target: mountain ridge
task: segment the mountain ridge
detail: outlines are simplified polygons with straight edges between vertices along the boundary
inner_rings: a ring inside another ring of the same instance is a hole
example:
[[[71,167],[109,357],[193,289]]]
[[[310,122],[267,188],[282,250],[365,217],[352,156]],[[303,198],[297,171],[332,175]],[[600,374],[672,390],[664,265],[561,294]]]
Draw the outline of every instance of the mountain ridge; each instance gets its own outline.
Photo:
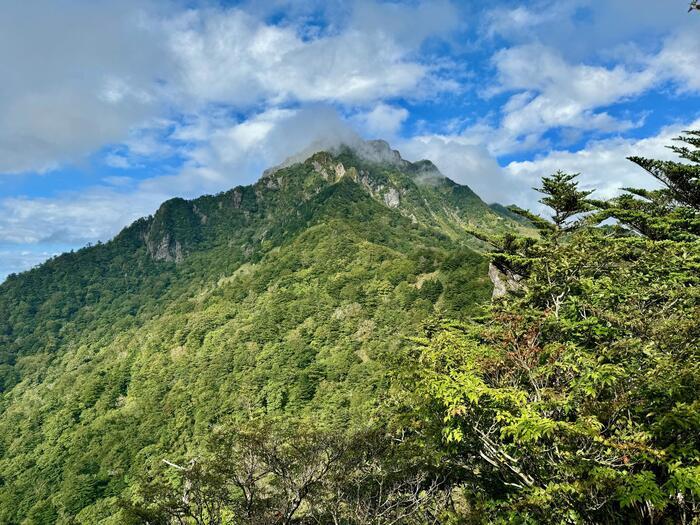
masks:
[[[410,162],[403,159],[397,150],[392,150],[386,141],[367,141],[363,150],[342,145],[331,151],[314,152],[303,160],[290,163],[286,161],[277,167],[266,170],[257,182],[249,186],[239,186],[215,195],[207,195],[187,201],[179,198],[167,200],[151,218],[157,223],[176,206],[183,219],[195,230],[210,219],[206,212],[211,209],[210,202],[214,198],[220,208],[225,204],[243,210],[244,215],[256,212],[259,205],[265,206],[272,191],[288,191],[302,203],[326,185],[337,183],[342,177],[348,177],[365,189],[372,197],[410,218],[427,226],[443,230],[454,236],[464,236],[469,229],[506,230],[521,231],[528,226],[504,208],[486,204],[467,186],[458,184],[443,175],[430,160]],[[143,236],[150,252],[157,260],[180,261],[184,258],[181,240],[155,236],[151,230]],[[474,247],[480,247],[479,243],[467,233],[466,240]],[[272,198],[274,205],[291,205]],[[192,209],[186,211],[181,207],[188,202]],[[440,203],[436,193],[450,205]],[[290,176],[302,180],[290,180]]]
[[[0,523],[114,523],[120,498],[126,497],[147,466],[188,455],[219,422],[265,416],[314,421],[343,429],[360,425],[373,418],[391,386],[390,361],[431,316],[445,314],[458,318],[476,313],[492,292],[487,259],[475,250],[467,226],[522,227],[499,218],[468,188],[445,179],[427,180],[433,165],[425,162],[403,164],[371,163],[349,150],[317,153],[302,162],[269,173],[254,184],[191,200],[176,198],[165,201],[153,215],[135,221],[108,242],[61,255],[0,285],[0,354]]]

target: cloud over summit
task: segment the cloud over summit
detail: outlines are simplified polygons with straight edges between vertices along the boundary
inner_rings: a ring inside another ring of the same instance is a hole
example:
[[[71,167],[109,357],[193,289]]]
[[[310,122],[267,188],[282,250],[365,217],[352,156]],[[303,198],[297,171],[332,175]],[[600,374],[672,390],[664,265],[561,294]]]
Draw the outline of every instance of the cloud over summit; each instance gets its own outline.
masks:
[[[631,180],[624,161],[615,157],[627,151],[653,156],[659,143],[700,117],[700,17],[687,15],[681,3],[640,0],[632,10],[626,0],[536,0],[488,3],[433,0],[324,2],[287,0],[228,2],[37,0],[6,0],[0,8],[0,249],[27,253],[25,267],[58,243],[75,245],[107,239],[134,217],[152,212],[160,201],[175,195],[189,197],[254,181],[264,169],[300,151],[357,137],[387,139],[409,159],[429,158],[449,177],[469,185],[486,199],[530,205],[537,199],[529,188],[555,166],[583,172],[590,182],[606,181],[606,189]],[[106,210],[96,217],[94,207]]]

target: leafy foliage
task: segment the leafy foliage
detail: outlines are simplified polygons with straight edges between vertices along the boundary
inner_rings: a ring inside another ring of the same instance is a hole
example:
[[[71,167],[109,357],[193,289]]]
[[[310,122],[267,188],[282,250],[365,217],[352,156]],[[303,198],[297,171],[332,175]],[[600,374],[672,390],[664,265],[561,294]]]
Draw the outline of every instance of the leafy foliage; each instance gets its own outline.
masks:
[[[416,524],[439,523],[438,516],[445,512],[448,499],[439,474],[425,460],[425,453],[404,443],[397,445],[393,436],[374,430],[360,430],[349,433],[315,428],[313,423],[306,421],[303,429],[290,429],[282,422],[254,422],[243,428],[216,428],[207,448],[207,456],[191,460],[186,467],[167,462],[167,470],[157,464],[142,483],[141,501],[126,504],[128,518],[151,523],[170,523],[173,519],[186,523],[206,524],[293,523],[367,523],[386,524],[397,523]]]
[[[10,313],[0,324],[4,392],[0,398],[0,521],[10,523],[195,524],[252,523],[699,523],[700,514],[700,246],[697,203],[698,133],[690,132],[675,151],[690,164],[632,159],[666,185],[657,191],[630,189],[618,198],[599,202],[577,187],[577,176],[559,172],[542,180],[542,202],[552,208],[552,222],[520,209],[485,205],[471,190],[435,176],[431,163],[372,163],[346,151],[317,154],[306,162],[266,173],[256,185],[193,201],[170,200],[152,217],[137,222],[109,243],[56,258],[40,268],[8,280],[0,289],[0,305]],[[472,248],[489,247],[492,264],[509,280],[509,294],[488,304],[487,259]]]
[[[691,199],[696,167],[673,163],[651,162],[659,179],[669,184],[666,189],[650,193],[636,190],[630,194],[645,199],[644,215],[655,226],[649,235],[628,234],[626,228],[645,233],[624,203],[638,204],[632,196],[595,204],[620,222],[618,229],[593,228],[580,222],[563,235],[545,235],[539,242],[508,240],[500,244],[496,261],[525,277],[518,291],[493,305],[487,316],[468,322],[441,321],[431,325],[415,351],[423,366],[406,374],[407,384],[419,384],[414,402],[429,415],[439,415],[440,432],[432,435],[443,444],[461,475],[460,484],[467,502],[462,512],[474,521],[536,523],[693,523],[700,519],[700,396],[700,292],[700,247],[693,231],[700,211]],[[543,181],[544,202],[555,207],[553,232],[559,231],[567,209],[578,213],[589,210],[589,204],[568,205],[555,196],[575,193],[575,177],[559,175]],[[684,151],[685,158],[697,161],[697,152]],[[653,206],[656,197],[665,199],[664,206]],[[688,221],[678,222],[681,213]]]
[[[285,418],[291,423],[310,420],[343,430],[381,420],[380,410],[390,384],[385,356],[399,352],[421,321],[438,312],[461,318],[477,311],[490,292],[485,258],[466,246],[471,239],[456,221],[448,234],[424,212],[424,224],[406,215],[420,213],[404,198],[406,208],[392,209],[360,180],[360,168],[367,183],[406,183],[407,191],[430,195],[434,188],[415,185],[411,171],[361,162],[346,152],[341,158],[322,153],[304,163],[266,174],[257,184],[189,202],[177,198],[163,204],[153,217],[137,221],[110,242],[57,257],[36,269],[9,279],[0,289],[0,341],[2,392],[0,402],[0,523],[118,523],[124,516],[117,503],[129,492],[147,462],[169,458],[186,463],[205,445],[212,428],[223,423],[236,424],[260,417]],[[331,177],[342,158],[348,172],[342,177]]]

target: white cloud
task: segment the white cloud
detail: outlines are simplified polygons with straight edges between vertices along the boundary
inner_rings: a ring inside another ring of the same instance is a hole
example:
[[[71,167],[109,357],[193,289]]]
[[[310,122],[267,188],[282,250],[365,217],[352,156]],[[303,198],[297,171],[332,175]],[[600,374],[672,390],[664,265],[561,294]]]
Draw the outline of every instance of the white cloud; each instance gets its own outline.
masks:
[[[408,49],[414,49],[430,36],[439,35],[447,36],[461,25],[459,11],[456,5],[446,0],[427,0],[421,1],[414,5],[388,2],[376,2],[363,0],[356,3],[353,9],[349,26],[368,35],[388,35],[400,45]]]
[[[432,135],[416,137],[399,144],[399,148],[403,156],[410,160],[428,159],[434,162],[440,171],[445,175],[456,182],[467,185],[487,202],[500,202],[511,203],[522,199],[527,190],[519,178],[513,177],[502,169],[494,158],[483,146],[472,144],[460,137]]]
[[[560,169],[568,172],[581,173],[581,185],[590,188],[595,188],[597,197],[608,198],[618,194],[623,187],[655,188],[659,185],[658,181],[626,159],[630,156],[640,156],[659,159],[678,160],[667,147],[683,130],[700,128],[700,120],[683,124],[677,124],[663,128],[659,133],[652,137],[637,139],[615,138],[591,141],[582,149],[575,151],[564,151],[554,150],[531,161],[511,162],[504,169],[507,174],[530,186],[538,185],[540,177],[551,174]],[[527,205],[537,206],[532,200]]]
[[[0,201],[0,243],[15,243],[19,244],[46,243],[82,244],[111,238],[123,227],[143,215],[145,211],[152,212],[158,204],[167,198],[168,194],[123,193],[104,187],[96,187],[89,191],[79,193],[71,192],[52,198],[7,198]]]
[[[145,144],[151,134],[145,133],[128,143],[130,138],[159,118],[209,112],[211,105],[245,113],[265,107],[304,103],[337,103],[343,105],[370,105],[384,98],[455,88],[436,66],[421,63],[419,49],[422,42],[433,35],[447,35],[456,25],[455,9],[445,0],[408,5],[380,4],[365,1],[352,3],[346,20],[332,22],[325,31],[312,32],[303,19],[274,25],[239,8],[205,7],[182,10],[179,3],[126,0],[119,2],[67,2],[6,0],[0,7],[0,173],[47,171],[65,163],[74,162],[102,148],[125,143],[132,155],[149,155],[136,148],[158,149],[156,144]]]
[[[178,79],[187,97],[200,102],[223,102],[239,106],[247,106],[264,100],[279,104],[287,101],[363,103],[412,91],[429,76],[429,68],[408,58],[415,48],[403,47],[392,34],[357,29],[352,26],[336,34],[323,35],[311,40],[304,40],[293,26],[268,26],[241,10],[233,9],[225,11],[190,11],[171,24],[169,43],[180,73]]]
[[[628,129],[633,126],[633,122],[617,120],[604,111],[596,111],[599,107],[604,107],[626,98],[640,94],[657,82],[655,72],[650,69],[631,71],[621,64],[610,68],[580,64],[569,64],[555,51],[538,44],[530,44],[502,50],[495,55],[493,60],[498,72],[498,91],[518,91],[503,107],[502,127],[509,135],[517,137],[530,133],[542,133],[551,128],[568,127],[584,130],[618,131]]]
[[[530,39],[534,30],[543,26],[548,26],[554,23],[560,24],[564,21],[565,25],[572,15],[584,3],[579,0],[570,0],[566,2],[539,2],[531,6],[509,4],[490,8],[485,12],[481,32],[486,36],[492,38],[496,36],[508,38],[510,40]]]
[[[7,0],[0,4],[0,159],[0,173],[50,169],[60,163],[84,156],[108,143],[122,140],[130,128],[142,122],[158,110],[154,97],[154,80],[166,70],[160,56],[157,33],[148,26],[146,13],[147,3],[130,0],[114,3],[99,2],[87,3]]]
[[[700,28],[696,27],[692,30],[677,33],[667,38],[660,52],[650,60],[650,68],[662,79],[668,79],[673,81],[677,91],[681,93],[700,92]]]
[[[113,168],[122,169],[128,169],[132,167],[132,165],[129,161],[128,158],[123,155],[118,154],[114,153],[109,153],[111,154],[106,155],[104,161],[105,165]]]
[[[355,115],[352,120],[361,129],[371,136],[379,138],[390,139],[394,137],[400,129],[405,120],[409,117],[409,112],[405,108],[388,105],[383,103],[378,103],[372,110]]]
[[[552,129],[571,130],[577,133],[588,131],[611,133],[625,131],[643,124],[644,115],[632,120],[612,116],[606,108],[629,99],[637,97],[653,89],[669,84],[679,93],[700,92],[700,32],[681,31],[665,39],[658,53],[645,55],[635,50],[630,51],[630,59],[612,66],[571,63],[558,51],[538,43],[521,45],[503,49],[496,53],[492,60],[497,72],[497,85],[487,91],[487,96],[509,91],[513,93],[501,109],[502,117],[498,128],[487,130],[493,139],[492,151],[499,153],[511,152],[538,141],[543,134]],[[477,134],[479,129],[470,129],[467,134]]]
[[[498,37],[505,40],[509,46],[536,42],[559,51],[571,62],[581,62],[593,56],[600,57],[628,47],[631,42],[640,41],[654,44],[671,33],[697,30],[697,20],[688,14],[683,2],[667,2],[656,0],[569,0],[532,0],[528,2],[501,1],[489,5],[484,14],[481,33],[486,37]]]

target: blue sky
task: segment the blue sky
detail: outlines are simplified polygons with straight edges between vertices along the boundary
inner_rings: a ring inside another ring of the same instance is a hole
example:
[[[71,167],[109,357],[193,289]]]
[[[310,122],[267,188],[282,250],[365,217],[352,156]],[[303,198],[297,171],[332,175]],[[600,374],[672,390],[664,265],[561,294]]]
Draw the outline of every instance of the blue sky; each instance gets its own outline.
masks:
[[[277,0],[252,2],[97,0],[4,0],[0,10],[0,277],[29,268],[55,253],[108,239],[139,216],[151,214],[162,201],[173,196],[193,197],[256,181],[262,170],[311,145],[318,148],[359,137],[386,139],[408,159],[431,158],[447,176],[470,186],[487,200],[537,207],[532,189],[539,177],[558,169],[581,172],[584,185],[597,188],[600,196],[613,195],[621,186],[650,186],[654,182],[624,159],[631,154],[668,158],[666,143],[681,130],[700,126],[700,13],[687,13],[685,0],[455,1],[309,1]]]

